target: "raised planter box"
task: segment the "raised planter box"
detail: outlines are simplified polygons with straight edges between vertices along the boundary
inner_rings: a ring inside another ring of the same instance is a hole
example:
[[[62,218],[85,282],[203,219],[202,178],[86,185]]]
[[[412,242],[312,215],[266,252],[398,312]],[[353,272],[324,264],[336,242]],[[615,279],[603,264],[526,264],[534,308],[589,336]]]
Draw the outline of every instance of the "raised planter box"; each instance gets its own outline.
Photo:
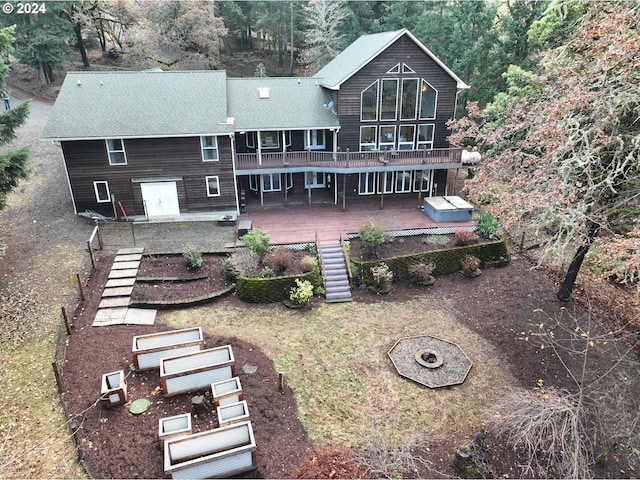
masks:
[[[216,407],[226,405],[226,404],[238,402],[244,400],[240,379],[237,377],[232,377],[234,378],[214,383],[211,385],[214,404]]]
[[[473,206],[461,198],[456,196],[445,196],[443,197],[429,197],[424,199],[424,212],[435,222],[455,222],[468,221],[472,220]]]
[[[103,406],[110,407],[123,404],[127,402],[128,398],[126,378],[123,370],[119,370],[102,375],[101,396],[101,402]]]
[[[189,413],[159,419],[159,426],[158,435],[160,448],[164,451],[164,445],[167,440],[192,434],[192,429],[191,414]]]
[[[164,469],[165,475],[169,475],[174,479],[217,478],[225,478],[255,469],[257,465],[255,458],[256,445],[250,421],[247,421],[174,439],[167,440],[164,445]]]
[[[204,339],[201,327],[190,328],[137,336],[133,337],[132,353],[135,367],[140,370],[145,370],[159,368],[161,359],[170,356],[174,356],[201,351],[204,347]]]
[[[194,391],[202,390],[217,382],[230,379],[234,376],[233,368],[235,361],[231,345],[228,345],[172,357],[168,357],[160,359],[160,377],[163,393],[169,396]]]
[[[243,400],[238,402],[230,403],[222,406],[218,406],[216,409],[219,425],[224,426],[229,425],[243,421],[249,420],[249,415],[247,403]]]

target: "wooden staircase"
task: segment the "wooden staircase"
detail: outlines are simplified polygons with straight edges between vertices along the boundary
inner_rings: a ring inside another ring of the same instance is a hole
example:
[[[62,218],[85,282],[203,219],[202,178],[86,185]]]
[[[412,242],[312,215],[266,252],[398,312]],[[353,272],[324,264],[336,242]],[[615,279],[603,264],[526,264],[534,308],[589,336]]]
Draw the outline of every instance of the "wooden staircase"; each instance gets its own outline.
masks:
[[[325,292],[326,301],[332,303],[352,301],[352,297],[347,268],[342,248],[340,241],[321,242],[316,243]]]

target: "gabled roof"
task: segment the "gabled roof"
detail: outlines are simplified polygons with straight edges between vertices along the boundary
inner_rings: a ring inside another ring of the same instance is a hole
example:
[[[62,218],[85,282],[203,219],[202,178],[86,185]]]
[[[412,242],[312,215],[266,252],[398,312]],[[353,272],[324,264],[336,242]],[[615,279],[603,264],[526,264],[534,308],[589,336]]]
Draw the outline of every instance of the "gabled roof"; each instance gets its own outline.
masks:
[[[233,132],[233,124],[227,123],[226,84],[226,73],[222,71],[183,71],[179,72],[144,71],[140,72],[68,72],[42,136],[46,139],[61,140],[100,138],[134,138],[222,134]]]
[[[376,57],[405,34],[451,77],[455,80],[458,89],[465,89],[470,87],[452,71],[408,30],[405,28],[400,30],[366,35],[360,37],[313,76],[320,81],[322,86],[333,90],[338,90],[342,84],[354,75]]]
[[[260,77],[262,78],[230,78],[227,82],[228,108],[229,115],[235,119],[235,131],[250,130],[305,129],[338,128],[339,124],[337,117],[330,109],[328,105],[330,99],[324,89],[320,88],[316,79],[309,78]]]

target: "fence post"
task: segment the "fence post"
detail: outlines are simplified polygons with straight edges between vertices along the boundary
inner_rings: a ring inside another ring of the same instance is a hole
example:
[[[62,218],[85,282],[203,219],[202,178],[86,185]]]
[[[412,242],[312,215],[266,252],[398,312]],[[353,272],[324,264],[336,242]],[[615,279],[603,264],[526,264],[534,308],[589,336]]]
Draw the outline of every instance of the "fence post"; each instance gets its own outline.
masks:
[[[95,223],[97,234],[98,242],[100,250],[104,250],[103,240],[102,237],[98,219],[95,219]]]
[[[70,335],[71,333],[71,324],[70,324],[66,309],[67,308],[63,306],[61,307],[63,318],[64,318],[67,334]]]
[[[90,240],[87,241],[88,249],[88,250],[93,268],[94,269],[98,268],[97,267],[93,252],[92,246]]]
[[[79,273],[77,273],[76,276],[80,292],[81,298],[83,301],[86,298],[85,293],[84,287]],[[93,261],[93,256],[92,259]]]
[[[53,369],[58,391],[58,393],[62,393],[62,383],[61,376],[58,363],[57,361],[53,361],[52,364]]]

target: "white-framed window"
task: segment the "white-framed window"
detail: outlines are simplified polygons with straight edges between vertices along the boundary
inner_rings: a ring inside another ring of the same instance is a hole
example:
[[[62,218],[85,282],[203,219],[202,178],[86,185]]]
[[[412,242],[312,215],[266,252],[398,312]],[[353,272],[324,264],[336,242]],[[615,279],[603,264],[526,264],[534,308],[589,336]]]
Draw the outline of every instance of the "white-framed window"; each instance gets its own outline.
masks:
[[[382,82],[380,106],[380,120],[396,120],[397,116],[398,90],[399,79],[383,79]]]
[[[393,172],[387,171],[383,172],[379,172],[377,182],[377,194],[383,193],[387,194],[388,193],[393,193],[394,183],[394,176]]]
[[[375,150],[377,147],[377,126],[360,126],[360,151],[366,151]]]
[[[396,193],[407,193],[412,191],[412,171],[397,171],[396,174],[396,182],[395,189]]]
[[[202,136],[201,141],[202,157],[203,161],[218,161],[219,159],[218,152],[217,137],[213,136]]]
[[[396,136],[396,129],[395,125],[390,125],[386,126],[380,126],[379,144],[380,150],[391,149],[395,148]]]
[[[431,180],[432,175],[434,170],[423,170],[422,172],[418,171],[414,172],[414,192],[421,192],[429,194],[429,187]]]
[[[421,84],[420,101],[420,115],[419,117],[421,120],[426,119],[434,119],[436,115],[437,99],[437,91],[427,82],[423,79]]]
[[[417,104],[418,80],[416,77],[411,79],[402,79],[402,86],[401,100],[400,119],[402,120],[412,120],[416,118]]]
[[[97,203],[106,203],[111,201],[109,186],[107,181],[94,181],[93,184]]]
[[[247,148],[254,149],[256,148],[256,132],[247,132],[245,135],[245,144]]]
[[[280,137],[279,132],[275,131],[264,131],[260,133],[260,142],[261,148],[266,149],[276,149],[280,148]]]
[[[361,121],[373,121],[377,120],[378,93],[379,81],[377,80],[361,92]]]
[[[304,177],[304,182],[305,188],[325,188],[325,176],[323,172],[317,172],[305,172]]]
[[[220,196],[220,192],[219,177],[217,176],[205,176],[206,181],[207,197],[215,197]]]
[[[418,126],[418,149],[433,149],[433,142],[435,126],[434,124],[423,124]]]
[[[392,74],[396,73],[394,74],[400,73],[400,63],[397,64],[389,70],[388,69],[387,73]]]
[[[371,195],[375,193],[376,189],[376,183],[377,177],[376,172],[360,172],[359,175],[359,182],[358,195]]]
[[[108,156],[110,165],[126,165],[127,163],[126,155],[125,151],[124,142],[122,139],[107,139],[106,142]]]
[[[325,130],[319,129],[313,129],[305,131],[304,142],[304,148],[313,150],[322,149],[326,149],[326,143]]]
[[[415,73],[415,71],[406,64],[404,62],[402,65],[402,73]]]
[[[415,129],[415,125],[402,125],[399,127],[398,144],[398,150],[412,150],[414,147]]]
[[[262,192],[268,192],[281,191],[281,180],[279,174],[264,174],[260,177],[262,177]]]

